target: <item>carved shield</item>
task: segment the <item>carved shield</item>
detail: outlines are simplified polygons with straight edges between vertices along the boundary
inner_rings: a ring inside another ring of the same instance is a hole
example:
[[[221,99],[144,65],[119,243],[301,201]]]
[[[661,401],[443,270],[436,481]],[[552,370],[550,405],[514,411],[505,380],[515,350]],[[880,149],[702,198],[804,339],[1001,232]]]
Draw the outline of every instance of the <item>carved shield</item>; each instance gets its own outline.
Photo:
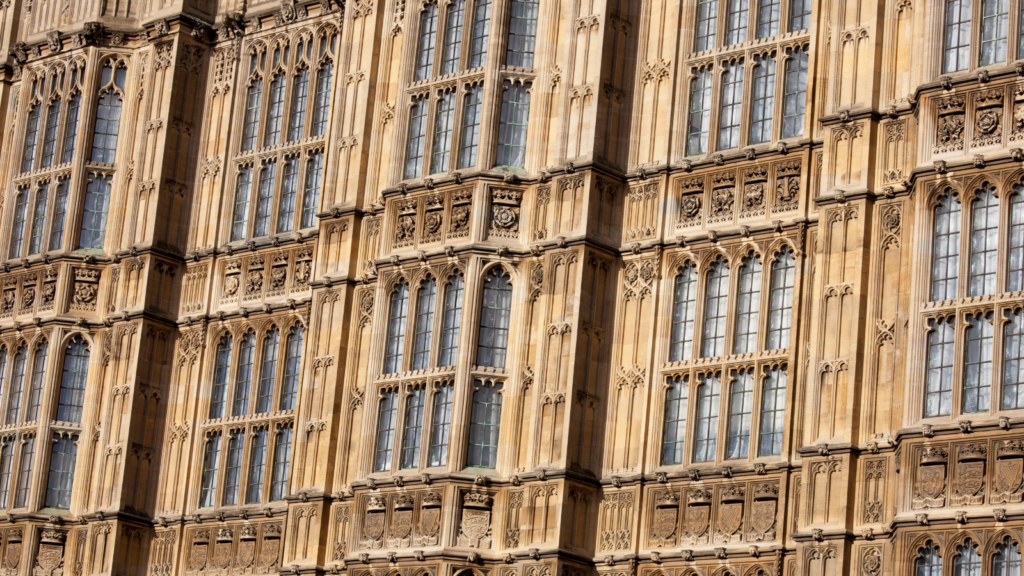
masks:
[[[255,540],[244,540],[239,543],[237,567],[244,569],[251,566],[255,558]]]
[[[466,536],[475,540],[479,540],[483,538],[488,534],[490,526],[490,512],[481,510],[464,510],[463,514],[462,531]]]
[[[204,543],[202,544],[194,543],[190,552],[188,565],[190,571],[196,572],[205,568],[207,562],[208,552],[208,545]]]
[[[918,474],[918,492],[922,497],[934,499],[940,497],[944,491],[945,483],[945,466],[926,466],[919,469]]]
[[[22,543],[17,542],[15,543],[9,543],[7,547],[4,565],[8,570],[12,571],[16,570],[20,562]]]
[[[363,534],[365,539],[370,540],[378,540],[383,536],[384,528],[385,514],[380,513],[376,514],[367,514],[364,519]]]
[[[677,508],[673,507],[661,508],[655,510],[652,525],[652,538],[662,540],[673,537],[676,528]]]
[[[423,536],[430,537],[436,535],[439,528],[440,508],[428,508],[421,511],[420,528],[420,534]]]
[[[36,561],[38,565],[46,571],[51,572],[60,566],[63,561],[63,547],[58,545],[48,544],[40,544]]]
[[[412,530],[412,510],[399,510],[394,512],[391,525],[391,534],[393,538],[402,539],[408,538]],[[379,515],[383,517],[383,513]]]
[[[686,513],[686,522],[685,531],[687,536],[695,537],[703,535],[708,530],[709,516],[709,507],[705,506],[699,506],[695,507],[688,507]]]
[[[1020,488],[1022,475],[1024,471],[1024,460],[1020,459],[1012,459],[1008,460],[1003,460],[996,463],[996,472],[994,482],[996,490],[1002,493],[1011,493],[1016,491]]]
[[[957,491],[960,495],[969,496],[977,494],[983,488],[984,474],[984,461],[976,462],[963,462],[958,465],[956,478],[957,486]]]
[[[742,521],[743,503],[729,503],[721,505],[719,515],[719,530],[726,534],[733,534],[740,528]]]
[[[277,564],[280,547],[280,539],[276,538],[272,539],[265,539],[264,538],[259,557],[259,562],[262,567],[269,568],[274,566]]]
[[[228,568],[230,566],[231,558],[231,542],[224,542],[215,544],[213,562],[214,566],[224,569]]]
[[[752,506],[752,510],[751,527],[759,533],[763,534],[769,531],[775,523],[776,519],[776,508],[777,504],[776,500],[763,500],[761,501],[755,501]]]

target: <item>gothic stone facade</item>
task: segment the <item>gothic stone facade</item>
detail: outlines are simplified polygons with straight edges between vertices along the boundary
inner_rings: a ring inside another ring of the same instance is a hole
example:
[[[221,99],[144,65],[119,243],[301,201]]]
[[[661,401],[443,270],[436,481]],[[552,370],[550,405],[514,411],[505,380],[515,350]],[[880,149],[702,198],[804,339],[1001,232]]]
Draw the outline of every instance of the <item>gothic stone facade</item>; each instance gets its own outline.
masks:
[[[1024,120],[1024,4],[1019,0],[344,0],[1,0],[0,5],[0,219],[0,571],[5,576],[345,574],[351,576],[936,576],[943,574],[1019,576],[1024,516]]]

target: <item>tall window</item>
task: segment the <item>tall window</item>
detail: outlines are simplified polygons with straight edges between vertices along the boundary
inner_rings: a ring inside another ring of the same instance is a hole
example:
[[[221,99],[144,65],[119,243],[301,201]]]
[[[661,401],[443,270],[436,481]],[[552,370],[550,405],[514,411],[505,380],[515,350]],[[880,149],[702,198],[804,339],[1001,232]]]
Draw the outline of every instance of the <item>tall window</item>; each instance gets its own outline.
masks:
[[[280,410],[291,410],[295,408],[301,371],[301,359],[303,347],[304,331],[302,326],[296,325],[291,330],[287,342],[284,372],[280,402]]]
[[[1003,384],[1001,408],[1005,410],[1024,408],[1024,310],[1017,309],[1012,315],[1010,321],[1005,324],[1004,329],[1003,376],[1002,380]]]
[[[221,339],[218,345],[215,362],[214,374],[210,406],[209,419],[223,418],[230,364],[230,359],[232,351],[232,339],[230,335],[225,335]]]
[[[930,297],[932,301],[942,301],[956,298],[959,262],[960,212],[960,204],[949,190],[939,198],[933,212],[933,223]]]
[[[768,326],[766,344],[766,350],[776,350],[788,348],[790,344],[790,333],[792,317],[793,294],[795,279],[795,259],[791,249],[787,248],[778,253],[776,259],[772,264],[769,304]]]
[[[25,507],[28,501],[28,497],[31,485],[31,481],[33,466],[35,437],[22,438],[21,452],[19,460],[18,485],[15,497],[15,508]]]
[[[76,94],[69,99],[67,116],[65,122],[64,137],[61,155],[61,162],[66,163],[73,160],[75,144],[77,137],[78,117],[79,117],[81,102],[81,94]]]
[[[271,80],[268,104],[268,108],[267,123],[264,140],[264,146],[273,146],[279,143],[282,122],[286,81],[283,74],[278,74]]]
[[[757,19],[757,39],[766,38],[777,35],[779,31],[780,10],[781,0],[759,0]]]
[[[56,194],[51,225],[49,241],[49,250],[59,250],[62,246],[67,211],[68,189],[68,183],[67,179],[62,179],[57,183]]]
[[[258,134],[260,112],[262,93],[262,79],[257,77],[252,82],[247,89],[243,127],[241,150],[248,151],[255,148]]]
[[[384,373],[389,374],[401,371],[408,304],[408,284],[401,283],[396,285],[391,295],[384,364]]]
[[[33,212],[31,232],[28,251],[29,255],[39,254],[42,249],[49,192],[49,183],[43,183],[36,192],[36,197]]]
[[[696,72],[691,84],[690,97],[689,122],[687,133],[686,155],[693,155],[706,153],[708,148],[708,136],[710,127],[712,75],[710,69],[701,69]]]
[[[477,0],[473,6],[473,23],[472,34],[469,53],[469,68],[475,68],[485,66],[487,55],[487,48],[491,15],[491,4],[490,0]]]
[[[297,193],[298,183],[299,161],[296,159],[287,159],[284,164],[280,203],[279,208],[277,230],[278,233],[291,231],[293,225],[295,209],[295,202]]]
[[[945,7],[945,26],[943,60],[942,72],[949,73],[968,69],[970,52],[972,9],[971,0],[946,0]]]
[[[0,509],[6,509],[8,505],[13,462],[13,444],[10,440],[0,445]]]
[[[753,369],[736,371],[730,387],[729,409],[726,454],[726,459],[746,458],[749,452],[749,447],[752,411],[753,411],[753,382],[754,378]]]
[[[303,198],[303,208],[301,224],[301,228],[309,228],[316,225],[316,214],[318,210],[320,189],[321,187],[323,163],[323,154],[320,150],[311,154],[309,160],[307,161],[305,186]]]
[[[995,548],[996,552],[992,559],[993,565],[992,576],[1021,576],[1022,562],[1022,557],[1019,543],[1015,544],[1008,535],[1001,543],[997,544]]]
[[[454,0],[448,7],[446,18],[446,27],[442,59],[441,74],[445,75],[457,72],[459,68],[459,61],[461,52],[463,23],[465,0]]]
[[[279,342],[279,332],[276,328],[269,331],[263,341],[262,360],[260,370],[260,378],[257,392],[256,409],[256,414],[270,412],[272,404],[277,364],[277,354]]]
[[[63,369],[56,416],[56,420],[62,422],[81,423],[87,376],[88,372],[89,350],[85,341],[80,337],[76,337],[68,345],[64,352]]]
[[[695,432],[694,457],[694,462],[705,462],[714,461],[715,457],[718,424],[720,389],[719,375],[715,374],[706,374],[699,377]]]
[[[783,111],[783,130],[782,137],[787,138],[799,136],[803,134],[807,84],[808,64],[808,52],[802,48],[793,51],[790,58],[786,61],[785,70]]]
[[[1008,266],[1007,277],[1007,291],[1019,291],[1024,289],[1024,192],[1018,186],[1010,199],[1010,218]]]
[[[406,469],[416,468],[419,463],[421,434],[423,425],[423,417],[425,393],[423,388],[418,387],[412,389],[407,396],[405,403],[404,425],[400,461],[400,469]]]
[[[21,256],[23,246],[26,223],[29,198],[29,193],[27,189],[20,189],[16,197],[13,220],[10,245],[9,258],[17,258]]]
[[[478,84],[468,88],[464,98],[463,114],[458,167],[462,169],[474,167],[477,163],[477,152],[479,141],[482,104],[482,86]]]
[[[34,357],[32,374],[26,413],[26,421],[35,421],[39,419],[39,412],[42,400],[43,387],[46,380],[46,363],[48,355],[48,342],[42,341],[37,346]]]
[[[199,508],[213,507],[215,503],[216,485],[216,480],[219,457],[221,433],[214,433],[208,435],[204,449],[204,453],[202,467],[200,497],[199,498]]]
[[[511,67],[532,68],[534,64],[534,55],[539,7],[539,2],[535,0],[512,0],[506,56],[506,65]]]
[[[679,271],[674,284],[669,360],[675,362],[689,360],[692,354],[693,334],[696,304],[697,274],[693,263],[687,262]]]
[[[250,390],[252,379],[255,349],[255,335],[250,331],[243,338],[240,345],[238,363],[238,370],[236,375],[235,392],[233,402],[232,416],[242,416],[248,413]]]
[[[49,508],[70,509],[77,450],[78,435],[54,433],[51,450],[45,500],[45,507]]]
[[[954,345],[955,333],[952,319],[933,319],[929,321],[930,331],[927,338],[927,361],[925,407],[925,417],[949,416],[951,412],[953,375],[954,365]]]
[[[994,294],[996,290],[997,255],[999,242],[999,206],[994,187],[988,186],[981,189],[972,204],[969,286],[969,297]]]
[[[718,0],[698,0],[697,7],[697,20],[695,30],[695,44],[694,51],[699,52],[714,48],[717,24],[718,6]]]
[[[442,466],[447,464],[447,460],[451,419],[453,387],[449,381],[439,385],[435,391],[433,397],[432,419],[428,466]]]
[[[223,505],[228,506],[237,505],[241,478],[242,455],[244,442],[244,432],[236,432],[231,434],[228,447],[226,471],[224,485],[224,494],[222,500]]]
[[[38,136],[41,108],[40,104],[32,104],[29,113],[26,128],[26,134],[23,149],[21,172],[30,172],[34,166]],[[35,88],[35,84],[33,84],[33,89]]]
[[[410,112],[409,129],[406,154],[405,169],[405,179],[421,177],[426,132],[428,101],[426,95],[414,99]]]
[[[1009,0],[982,0],[982,8],[980,65],[985,66],[1005,62],[1007,55],[1007,45],[1009,22]]]
[[[729,270],[727,262],[720,258],[710,265],[706,281],[703,334],[702,333],[701,357],[707,358],[721,356],[725,353],[725,337],[728,303]]]
[[[738,286],[738,293],[736,305],[736,314],[733,354],[744,354],[754,352],[757,348],[757,341],[759,321],[759,308],[761,288],[762,266],[758,255],[750,255],[744,259],[739,271]]]
[[[741,63],[737,62],[727,66],[722,76],[722,90],[718,149],[725,149],[735,148],[739,146],[739,140],[742,111],[743,78],[744,70]]]
[[[100,85],[103,87],[98,100],[91,155],[91,162],[114,163],[119,131],[126,75],[126,69],[120,66],[114,72],[109,64],[102,69]]]
[[[993,340],[993,327],[991,319],[980,313],[966,318],[968,326],[966,333],[965,360],[963,376],[963,413],[972,413],[988,411],[990,404]]]
[[[460,330],[463,293],[463,278],[459,273],[451,277],[445,288],[444,308],[442,322],[442,329],[440,343],[439,367],[455,366],[458,353],[458,343]]]
[[[809,29],[811,22],[812,4],[811,0],[790,0],[790,23],[789,32],[795,32]]]
[[[414,77],[414,81],[421,81],[431,77],[433,63],[437,25],[437,3],[427,3],[420,14],[420,26]]]
[[[43,149],[41,161],[41,167],[47,168],[53,165],[55,156],[60,115],[61,101],[58,99],[52,102],[48,107],[44,135]]]
[[[267,435],[268,433],[266,428],[260,428],[254,432],[250,450],[250,457],[246,493],[246,504],[259,503],[262,499],[262,493],[265,473],[267,449]]]
[[[430,350],[434,317],[434,310],[436,291],[436,281],[432,278],[424,281],[420,286],[417,293],[416,311],[413,343],[412,370],[423,370],[429,367]]]
[[[273,199],[274,185],[276,177],[276,160],[272,160],[267,162],[260,173],[253,234],[254,237],[260,237],[269,235],[270,229],[271,204]]]
[[[661,465],[678,465],[683,463],[686,429],[688,390],[688,379],[683,376],[668,377],[665,403],[664,426],[662,445]]]
[[[523,83],[506,80],[504,86],[499,124],[497,152],[497,162],[498,166],[524,167],[530,103],[530,92],[533,83]]]
[[[487,381],[475,380],[471,411],[467,465],[486,468],[496,468],[496,463],[502,400],[502,393],[503,384]]]
[[[773,367],[767,374],[762,387],[761,410],[761,419],[759,437],[759,446],[758,457],[781,455],[784,430],[787,376],[786,371],[786,364],[778,367]]]
[[[942,576],[942,560],[939,554],[939,547],[934,545],[932,541],[928,541],[923,548],[918,551],[918,556],[915,562],[915,576]]]
[[[753,87],[750,132],[750,144],[756,144],[768,142],[772,139],[772,131],[775,85],[775,60],[771,56],[759,57],[755,58],[755,65],[753,69]],[[774,4],[776,11],[779,5]]]
[[[272,471],[270,493],[270,501],[283,501],[287,493],[288,479],[291,455],[292,441],[292,432],[293,430],[291,426],[285,426],[280,429],[275,441],[273,469]]]
[[[289,121],[288,141],[296,141],[302,138],[305,120],[305,115],[308,96],[309,70],[305,68],[301,68],[295,75]]]
[[[311,129],[311,136],[320,136],[325,135],[326,131],[330,102],[331,88],[333,73],[333,66],[331,62],[325,62],[320,67],[317,75],[316,92],[314,106],[313,119]]]
[[[454,122],[455,104],[455,93],[451,91],[444,91],[438,101],[434,128],[433,147],[430,172],[434,174],[448,171],[451,151],[451,141]]]
[[[378,415],[374,461],[374,472],[391,470],[391,465],[397,416],[397,410],[398,394],[396,390],[382,390],[378,408]]]
[[[954,576],[982,576],[982,558],[978,550],[978,545],[968,537],[963,544],[957,547],[953,559],[953,568]]]
[[[476,365],[500,368],[505,368],[511,308],[512,289],[509,274],[498,266],[490,271],[484,283],[476,360]]]
[[[80,248],[102,249],[105,237],[113,177],[94,174],[89,179],[86,188],[79,245]]]
[[[17,351],[14,357],[11,388],[7,400],[7,407],[5,424],[9,425],[17,423],[19,419],[22,395],[27,364],[28,350],[27,346],[22,345]]]
[[[240,168],[237,179],[231,237],[232,241],[244,239],[247,231],[250,198],[252,183],[252,175],[253,169],[251,165],[247,165]]]
[[[728,0],[727,8],[726,33],[726,45],[732,45],[742,43],[746,41],[748,22],[748,0]]]

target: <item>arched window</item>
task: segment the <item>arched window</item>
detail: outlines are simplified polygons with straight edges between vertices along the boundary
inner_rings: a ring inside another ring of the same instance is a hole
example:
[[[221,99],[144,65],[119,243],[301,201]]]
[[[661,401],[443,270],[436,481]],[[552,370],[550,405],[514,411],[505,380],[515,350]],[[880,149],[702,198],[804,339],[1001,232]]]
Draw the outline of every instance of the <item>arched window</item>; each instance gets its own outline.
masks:
[[[458,355],[458,343],[460,331],[463,294],[463,278],[461,274],[451,276],[445,288],[444,305],[440,346],[439,366],[443,367],[454,366]]]
[[[942,576],[942,560],[939,554],[939,547],[931,541],[927,541],[923,548],[919,549],[917,558],[915,561],[915,576]]]
[[[726,40],[725,45],[729,46],[745,42],[747,37],[748,19],[748,0],[728,0],[727,6],[726,25]]]
[[[0,346],[0,398],[2,398],[6,381],[6,368],[8,357],[8,352],[6,346]]]
[[[43,240],[45,229],[45,224],[49,194],[49,183],[43,183],[39,187],[36,193],[35,203],[33,211],[32,222],[28,253],[30,255],[35,255],[41,252],[43,245]]]
[[[224,485],[224,494],[222,500],[222,504],[226,506],[237,505],[240,485],[243,447],[244,447],[244,432],[235,432],[231,434],[228,446],[227,461]]]
[[[668,377],[665,401],[664,424],[661,461],[661,465],[678,465],[683,463],[686,430],[688,391],[689,386],[688,377],[684,376]]]
[[[4,509],[8,508],[10,490],[13,467],[15,441],[12,439],[3,442],[0,446],[0,509]]]
[[[422,172],[422,165],[424,152],[427,120],[427,112],[429,105],[427,96],[414,97],[410,112],[404,178],[408,179],[420,177]]]
[[[996,277],[998,244],[999,210],[998,200],[995,195],[995,187],[987,186],[979,190],[977,198],[972,202],[969,281],[968,293],[970,297],[994,294],[996,290]]]
[[[793,295],[795,280],[795,260],[792,250],[787,247],[778,253],[771,269],[768,321],[766,344],[766,350],[777,350],[789,348],[790,343],[790,333],[792,318]]]
[[[220,444],[221,437],[220,432],[215,432],[208,434],[204,448],[201,477],[201,485],[199,503],[200,508],[214,507],[215,501],[217,478],[217,470],[219,462]]]
[[[402,368],[403,353],[408,307],[408,285],[403,282],[396,285],[391,293],[384,363],[384,374],[398,373]]]
[[[119,131],[126,76],[126,69],[122,66],[118,66],[115,71],[111,62],[102,68],[100,85],[102,89],[98,100],[91,155],[91,161],[112,164],[114,163]]]
[[[41,162],[41,168],[47,168],[53,165],[55,156],[61,108],[62,102],[57,98],[52,101],[48,107],[44,135],[43,148]]]
[[[759,436],[759,446],[758,457],[781,455],[785,420],[786,387],[787,383],[786,364],[770,369],[765,379],[762,388],[761,420]]]
[[[320,136],[325,135],[330,104],[330,98],[333,70],[332,62],[328,61],[322,64],[318,70],[313,119],[311,131],[311,136]]]
[[[749,452],[749,447],[752,411],[753,411],[753,383],[754,379],[753,368],[733,372],[733,381],[730,386],[729,408],[726,455],[726,459],[746,458]]]
[[[12,371],[12,379],[11,388],[8,398],[5,425],[17,424],[19,418],[27,363],[28,351],[27,346],[21,345],[15,354]]]
[[[423,370],[429,367],[430,350],[434,317],[434,311],[436,292],[436,281],[432,277],[421,283],[417,293],[412,360],[411,370]]]
[[[420,14],[419,33],[414,76],[414,81],[421,81],[431,77],[432,73],[437,25],[437,14],[438,8],[436,3],[427,3]]]
[[[413,469],[419,465],[420,445],[422,433],[425,398],[425,391],[421,385],[408,390],[405,400],[404,424],[400,462],[400,469]]]
[[[275,184],[277,160],[271,160],[266,162],[261,171],[259,181],[253,233],[253,237],[260,237],[270,235],[270,221]]]
[[[475,68],[483,66],[486,62],[487,56],[487,47],[489,35],[489,29],[491,17],[491,0],[477,0],[473,5],[473,25],[472,34],[469,52],[469,68]]]
[[[450,381],[439,383],[434,393],[433,408],[433,418],[430,443],[428,466],[442,466],[447,464],[453,392],[453,384]]]
[[[925,417],[948,416],[951,412],[955,343],[955,332],[952,318],[940,318],[929,320],[930,329],[927,339],[927,370],[925,378],[926,387],[925,394]]]
[[[484,283],[480,319],[476,365],[498,368],[505,368],[511,310],[512,288],[509,274],[497,266],[489,272]]]
[[[509,28],[507,40],[506,65],[512,67],[533,68],[538,18],[539,14],[539,2],[535,0],[512,0],[510,12]]]
[[[261,103],[262,93],[262,79],[256,77],[250,84],[247,91],[243,124],[241,151],[248,151],[255,148],[258,133]]]
[[[930,297],[931,301],[942,301],[956,298],[959,262],[960,210],[960,203],[954,198],[951,191],[947,190],[945,194],[939,198],[933,212],[932,262],[931,269],[931,286]]]
[[[86,189],[79,244],[80,248],[102,249],[104,242],[107,224],[107,219],[111,193],[113,176],[107,175],[93,174],[89,177]]]
[[[27,505],[30,488],[32,484],[32,476],[35,446],[35,437],[26,437],[22,434],[22,439],[21,452],[19,460],[18,483],[15,498],[14,508],[21,508]]]
[[[1024,290],[1024,189],[1018,185],[1010,199],[1010,219],[1008,255],[1007,290],[1012,292]]]
[[[299,160],[291,157],[284,162],[284,167],[278,216],[277,233],[288,232],[293,229],[295,210],[295,203],[298,190]]]
[[[66,178],[58,181],[57,185],[55,203],[54,207],[49,239],[49,250],[59,250],[62,246],[65,223],[67,212],[68,186],[68,181]]]
[[[669,358],[671,362],[690,360],[692,355],[694,320],[695,316],[697,284],[697,274],[693,262],[688,262],[680,268],[674,282],[672,317]]]
[[[27,213],[29,197],[29,191],[25,188],[19,188],[15,203],[12,226],[10,243],[9,258],[17,258],[21,256],[27,218]]]
[[[284,373],[280,403],[280,410],[291,410],[295,408],[301,371],[301,360],[303,348],[304,328],[296,324],[291,330],[287,342]]]
[[[1018,309],[1012,313],[1010,320],[1004,326],[1004,346],[1003,357],[1002,394],[1001,409],[1006,410],[1024,408],[1024,310]]]
[[[975,315],[968,315],[965,320],[968,325],[966,332],[965,359],[963,377],[963,414],[989,411],[992,370],[993,334],[993,326],[990,315],[979,313]]]
[[[953,570],[954,576],[981,576],[982,564],[982,558],[978,551],[978,545],[968,538],[964,543],[956,548],[953,560]]]
[[[26,413],[26,421],[31,422],[39,419],[39,411],[41,404],[44,384],[46,380],[46,365],[48,354],[48,344],[45,340],[37,345],[33,361],[32,374]]]
[[[1021,576],[1022,572],[1022,557],[1019,545],[1014,543],[1008,535],[995,548],[996,552],[992,559],[992,576]]]
[[[782,138],[789,138],[803,135],[807,93],[807,80],[809,61],[809,55],[808,50],[801,48],[792,51],[785,64]]]
[[[247,476],[246,499],[247,504],[259,503],[262,499],[267,453],[267,430],[264,426],[254,432],[250,449],[250,456],[249,467]]]
[[[88,372],[88,366],[90,355],[87,343],[80,336],[73,339],[68,345],[64,353],[62,376],[56,415],[56,421],[77,423],[81,422],[84,403],[84,397]]]
[[[753,87],[749,139],[751,144],[771,142],[772,136],[776,67],[775,59],[770,55],[754,56],[755,65],[753,69]],[[773,25],[776,32],[767,35],[773,36],[777,33],[778,23],[778,0],[761,0],[761,7],[759,13],[759,19],[766,13],[774,14],[774,21],[768,24],[759,21],[758,28],[759,38],[765,25]]]
[[[751,255],[744,258],[739,271],[738,286],[738,294],[735,313],[734,341],[733,354],[744,354],[756,351],[759,322],[759,310],[762,275],[762,265],[760,259],[757,255]]]
[[[70,508],[79,436],[75,434],[63,433],[54,433],[51,448],[44,506],[48,508],[68,509]]]
[[[283,113],[286,82],[285,75],[282,73],[273,77],[270,84],[270,90],[268,100],[267,122],[264,140],[264,146],[273,146],[279,144]]]
[[[309,72],[308,68],[302,67],[295,75],[289,121],[288,141],[291,142],[301,139],[303,134],[308,96]]]
[[[479,83],[467,88],[464,97],[462,123],[458,167],[462,169],[475,167],[477,163],[477,154],[479,141],[482,106],[482,87]]]
[[[306,171],[305,186],[303,198],[303,208],[301,224],[301,228],[309,228],[316,225],[316,216],[319,205],[319,198],[322,178],[323,160],[323,153],[321,150],[311,153],[307,162]]]
[[[239,352],[238,367],[236,376],[232,416],[242,416],[248,414],[250,393],[253,371],[255,348],[255,337],[252,332],[248,332],[241,341]]]
[[[275,440],[273,465],[270,488],[270,502],[282,501],[287,494],[288,480],[292,442],[293,429],[291,425],[280,427]]]
[[[525,159],[532,83],[514,82],[506,79],[503,84],[496,156],[496,165],[523,168],[525,164]]]
[[[391,469],[391,465],[397,417],[398,391],[391,388],[391,390],[381,390],[378,408],[378,416],[374,460],[374,472],[387,471]]]
[[[744,76],[744,69],[741,62],[736,62],[726,66],[722,76],[719,124],[719,135],[717,149],[722,150],[739,147],[739,141],[742,107]],[[738,0],[730,0],[731,3]]]
[[[41,110],[40,104],[36,103],[31,106],[28,117],[26,129],[26,133],[23,148],[23,154],[21,168],[21,172],[29,172],[33,169],[34,165],[38,135]],[[35,83],[33,83],[33,92],[35,89]]]
[[[64,135],[61,156],[61,162],[66,163],[72,161],[74,156],[74,151],[77,135],[78,120],[81,106],[81,94],[76,93],[68,100],[68,112],[65,120]]]
[[[233,218],[232,217],[231,241],[244,239],[246,235],[247,231],[250,198],[252,183],[253,166],[247,165],[240,168],[237,179]]]
[[[716,39],[718,8],[718,0],[698,0],[697,5],[697,15],[695,29],[695,42],[694,51],[699,52],[714,48],[716,43]]]
[[[446,18],[446,26],[442,58],[441,75],[453,74],[458,71],[461,51],[461,47],[465,0],[455,0],[448,6]]]
[[[448,171],[450,159],[452,135],[454,126],[455,108],[455,92],[451,90],[446,90],[441,92],[437,101],[430,171],[431,175]]]
[[[474,467],[495,468],[496,464],[502,401],[502,394],[503,384],[499,382],[483,381],[478,379],[474,381],[470,424],[467,466]]]
[[[720,389],[720,382],[718,374],[704,374],[699,376],[698,399],[695,427],[694,462],[705,462],[714,461],[715,457],[718,424]]]
[[[278,348],[279,342],[279,331],[275,328],[269,331],[263,342],[259,384],[257,393],[256,410],[257,414],[271,411],[276,373]]]
[[[728,304],[729,272],[728,262],[720,257],[712,263],[707,274],[706,283],[702,341],[701,346],[701,357],[705,358],[722,356],[725,352],[725,338]]]
[[[222,418],[224,414],[224,407],[227,389],[233,340],[230,335],[224,335],[219,342],[216,353],[213,381],[209,414],[210,419]]]

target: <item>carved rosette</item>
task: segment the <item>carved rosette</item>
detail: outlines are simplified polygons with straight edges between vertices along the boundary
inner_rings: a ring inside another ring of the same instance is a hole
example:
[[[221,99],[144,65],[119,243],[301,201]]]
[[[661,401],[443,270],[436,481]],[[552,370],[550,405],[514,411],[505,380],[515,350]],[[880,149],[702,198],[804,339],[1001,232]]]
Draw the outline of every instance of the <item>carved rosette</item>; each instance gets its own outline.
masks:
[[[971,143],[972,147],[979,147],[1000,144],[1002,140],[1003,108],[1003,93],[1001,89],[983,91],[975,95],[974,130]]]
[[[74,273],[75,280],[72,289],[72,295],[70,308],[73,310],[88,311],[95,311],[97,308],[100,274],[99,269],[81,268],[75,268]]]
[[[520,227],[520,214],[523,192],[519,190],[500,188],[492,188],[491,193],[491,200],[490,221],[488,229],[488,238],[496,238],[518,240]]]
[[[702,220],[702,215],[704,188],[704,177],[685,178],[680,183],[681,190],[677,228],[683,228],[696,226],[700,224]]]

